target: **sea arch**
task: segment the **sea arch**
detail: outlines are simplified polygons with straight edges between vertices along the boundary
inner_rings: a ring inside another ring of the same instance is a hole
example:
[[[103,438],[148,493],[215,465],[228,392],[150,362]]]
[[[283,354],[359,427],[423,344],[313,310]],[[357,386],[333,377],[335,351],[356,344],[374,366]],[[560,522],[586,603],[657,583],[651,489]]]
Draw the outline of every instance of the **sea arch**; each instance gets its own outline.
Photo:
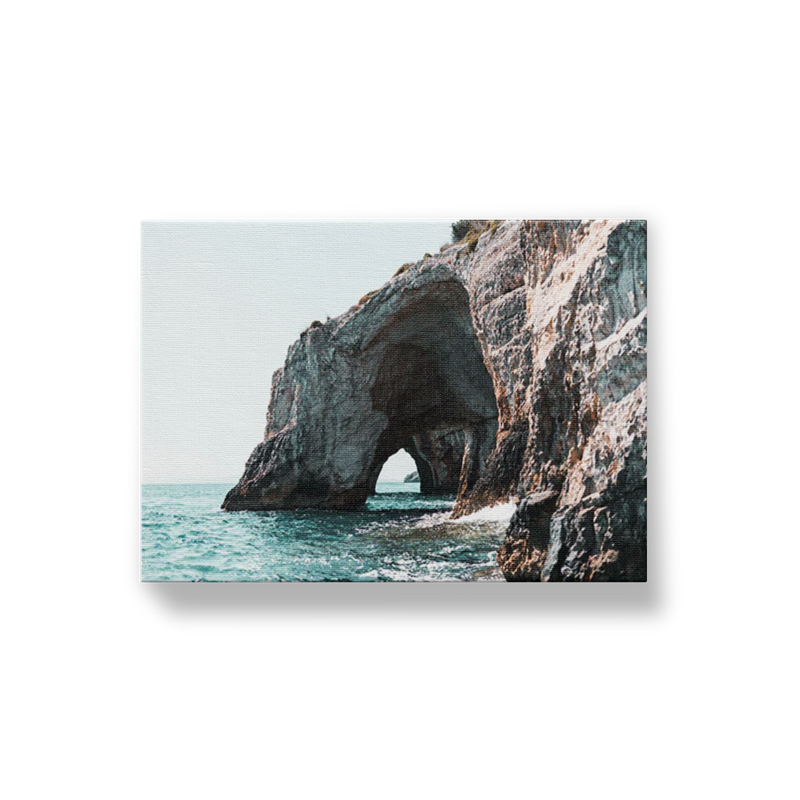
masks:
[[[264,441],[256,447],[238,484],[228,494],[222,507],[231,510],[313,507],[346,509],[359,507],[373,491],[384,462],[401,449],[407,450],[416,463],[425,493],[457,489],[461,495],[471,489],[494,445],[498,414],[494,389],[474,326],[467,292],[451,269],[417,269],[394,280],[340,318],[310,327],[290,349],[285,366],[275,374]]]

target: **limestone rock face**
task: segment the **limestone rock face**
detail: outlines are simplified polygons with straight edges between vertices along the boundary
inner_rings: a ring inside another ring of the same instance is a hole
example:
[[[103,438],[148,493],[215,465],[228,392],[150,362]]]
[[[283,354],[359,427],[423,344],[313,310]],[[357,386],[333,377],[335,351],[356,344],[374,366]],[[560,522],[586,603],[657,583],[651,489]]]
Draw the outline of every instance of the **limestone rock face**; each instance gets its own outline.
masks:
[[[522,236],[526,262],[526,310],[530,363],[524,382],[526,424],[510,420],[509,435],[498,434],[498,445],[471,497],[465,499],[465,507],[490,500],[509,490],[523,498],[497,559],[506,577],[513,580],[646,580],[646,369],[647,365],[646,226],[643,221],[525,222]]]
[[[431,431],[415,435],[405,448],[412,456],[418,466],[417,474],[422,494],[454,494],[458,492],[466,440],[465,432],[457,428]]]
[[[364,502],[388,457],[403,447],[415,458],[423,491],[457,491],[456,516],[499,502],[520,500],[497,561],[509,580],[643,580],[646,576],[646,377],[647,355],[646,225],[643,221],[504,221],[471,242],[455,245],[412,266],[341,317],[307,330],[290,349],[285,366],[274,375],[265,440],[256,447],[237,486],[229,492],[223,507],[229,510],[300,507],[354,508]]]
[[[403,447],[414,457],[420,474],[422,491],[453,491],[458,487],[464,461],[477,476],[492,446],[497,414],[493,387],[472,322],[468,294],[452,264],[443,258],[423,261],[397,277],[341,317],[307,330],[289,350],[285,366],[274,374],[265,440],[256,447],[237,486],[228,493],[223,506],[227,510],[314,507],[347,509],[360,506],[374,489],[384,461]],[[468,440],[479,442],[464,459]]]

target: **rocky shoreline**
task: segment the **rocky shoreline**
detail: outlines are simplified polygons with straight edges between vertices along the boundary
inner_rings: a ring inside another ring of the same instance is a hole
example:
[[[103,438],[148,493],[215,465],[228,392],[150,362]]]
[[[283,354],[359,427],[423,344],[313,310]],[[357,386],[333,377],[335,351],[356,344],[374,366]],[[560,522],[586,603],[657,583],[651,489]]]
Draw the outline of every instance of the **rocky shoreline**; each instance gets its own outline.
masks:
[[[497,561],[508,581],[642,581],[647,575],[646,425],[647,375],[646,222],[635,220],[508,220],[467,232],[464,239],[399,270],[395,277],[338,318],[311,326],[290,349],[284,367],[274,374],[265,439],[254,449],[242,477],[222,504],[226,510],[311,507],[344,509],[360,507],[373,490],[382,466],[393,453],[405,448],[414,458],[423,492],[458,492],[454,516],[520,498]]]

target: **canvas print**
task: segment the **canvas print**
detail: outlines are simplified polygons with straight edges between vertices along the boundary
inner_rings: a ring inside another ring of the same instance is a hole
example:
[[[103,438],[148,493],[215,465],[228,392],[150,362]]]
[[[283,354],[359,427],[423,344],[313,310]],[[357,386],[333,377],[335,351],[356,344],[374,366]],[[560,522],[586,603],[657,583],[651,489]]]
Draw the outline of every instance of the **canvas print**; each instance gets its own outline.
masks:
[[[646,581],[647,572],[647,224],[642,220],[458,220],[213,222],[151,221],[142,224],[142,477],[141,573],[143,581]]]

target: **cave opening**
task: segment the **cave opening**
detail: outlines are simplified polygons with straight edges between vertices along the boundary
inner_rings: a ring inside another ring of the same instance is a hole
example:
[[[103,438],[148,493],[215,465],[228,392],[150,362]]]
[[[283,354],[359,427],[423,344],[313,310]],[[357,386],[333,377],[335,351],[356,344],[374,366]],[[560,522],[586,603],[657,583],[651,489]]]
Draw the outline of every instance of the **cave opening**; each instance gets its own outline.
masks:
[[[419,469],[416,462],[405,448],[389,457],[382,467],[376,483],[375,494],[399,492],[420,493]]]
[[[417,468],[420,494],[456,494],[460,501],[468,498],[493,450],[498,428],[498,411],[493,380],[484,364],[482,346],[474,327],[468,293],[452,272],[439,275],[424,274],[395,294],[367,301],[360,311],[337,325],[314,327],[291,348],[286,367],[275,374],[266,437],[251,455],[242,478],[226,497],[224,509],[328,508],[348,511],[362,507],[375,490],[384,465],[394,454],[405,450]]]
[[[370,346],[382,349],[378,370],[371,391],[373,407],[386,415],[388,424],[379,437],[368,477],[368,494],[373,494],[384,466],[398,451],[405,451],[412,459],[419,477],[419,491],[423,494],[455,494],[468,491],[476,481],[485,460],[493,448],[497,429],[497,408],[492,380],[483,361],[480,343],[474,329],[466,289],[454,279],[442,282],[409,302],[389,325],[384,326]]]

